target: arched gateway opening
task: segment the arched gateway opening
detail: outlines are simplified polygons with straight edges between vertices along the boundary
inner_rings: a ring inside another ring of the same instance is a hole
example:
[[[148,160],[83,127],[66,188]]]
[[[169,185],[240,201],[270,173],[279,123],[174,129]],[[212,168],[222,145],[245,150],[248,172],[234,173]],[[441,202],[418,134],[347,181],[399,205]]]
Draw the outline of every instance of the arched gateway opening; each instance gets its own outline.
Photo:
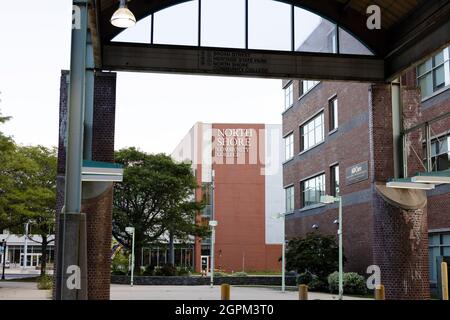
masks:
[[[83,179],[83,168],[94,168],[99,162],[114,163],[112,138],[114,130],[115,78],[109,71],[131,71],[221,75],[289,79],[357,81],[371,84],[369,99],[370,108],[371,162],[367,168],[373,188],[369,196],[373,207],[373,263],[380,266],[389,299],[429,298],[427,253],[428,249],[426,195],[424,191],[413,190],[392,192],[385,187],[388,180],[408,177],[401,156],[401,138],[404,122],[401,116],[402,105],[409,108],[419,105],[419,92],[415,82],[402,74],[409,68],[415,66],[449,44],[450,4],[446,1],[417,1],[394,4],[390,1],[378,1],[381,16],[369,10],[366,2],[337,0],[333,1],[209,0],[180,1],[144,0],[130,0],[128,6],[139,22],[136,28],[146,30],[145,37],[129,42],[131,29],[119,34],[121,30],[111,25],[110,18],[119,5],[116,0],[75,0],[74,28],[72,32],[71,69],[66,83],[62,82],[62,101],[67,100],[67,113],[61,120],[67,124],[67,131],[62,130],[60,148],[60,200],[58,214],[56,278],[55,299],[109,299],[109,258],[111,234],[112,187],[114,179]],[[180,21],[171,21],[170,14],[173,9],[186,13]],[[80,285],[67,286],[75,273],[80,272]],[[425,200],[412,206],[404,196]],[[369,20],[380,18],[381,28],[371,24]],[[102,123],[109,123],[109,130],[103,130]],[[161,30],[169,29],[175,32],[161,34]],[[115,166],[101,164],[103,170]],[[269,47],[264,40],[273,37]]]

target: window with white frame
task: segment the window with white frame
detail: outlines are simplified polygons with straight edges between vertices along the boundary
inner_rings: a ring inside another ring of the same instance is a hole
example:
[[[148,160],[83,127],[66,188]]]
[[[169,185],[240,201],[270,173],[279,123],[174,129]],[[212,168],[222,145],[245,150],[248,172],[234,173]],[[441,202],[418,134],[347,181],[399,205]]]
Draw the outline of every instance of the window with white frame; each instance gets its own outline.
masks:
[[[320,197],[325,195],[325,174],[321,174],[317,176],[306,180],[305,180],[300,183],[301,191],[301,206],[302,208],[314,205],[320,203]]]
[[[290,187],[285,188],[285,197],[286,201],[285,206],[285,211],[286,213],[290,213],[294,211],[295,202],[294,191],[294,186],[290,186]]]
[[[300,145],[300,150],[303,151],[307,150],[324,141],[324,115],[322,111],[321,113],[300,127],[301,138]]]
[[[306,94],[308,92],[320,82],[321,81],[309,80],[302,80],[302,95]]]
[[[435,92],[445,87],[450,85],[450,65],[449,58],[450,52],[450,47],[448,47],[443,50],[417,67],[417,75],[418,83],[421,89],[422,99],[431,96]]]
[[[290,134],[284,138],[285,146],[285,159],[286,161],[291,159],[294,155],[294,136],[292,132],[291,134]]]
[[[285,111],[293,105],[294,96],[293,98],[293,84],[292,81],[289,85],[284,88],[285,102]]]
[[[431,153],[432,171],[441,171],[445,170],[450,169],[450,135],[446,135],[433,139],[431,142]],[[423,154],[426,155],[426,143],[423,146]],[[427,160],[426,158],[422,161],[426,167]]]

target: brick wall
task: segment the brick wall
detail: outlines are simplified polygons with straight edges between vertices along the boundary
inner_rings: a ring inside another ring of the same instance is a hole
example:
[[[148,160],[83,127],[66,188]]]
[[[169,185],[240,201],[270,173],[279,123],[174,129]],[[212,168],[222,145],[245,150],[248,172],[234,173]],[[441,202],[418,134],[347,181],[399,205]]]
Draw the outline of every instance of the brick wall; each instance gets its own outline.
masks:
[[[340,169],[340,191],[343,198],[344,224],[343,228],[344,252],[347,259],[345,266],[345,271],[355,271],[364,275],[367,267],[372,264],[372,216],[370,212],[369,198],[365,198],[364,194],[369,192],[371,184],[369,179],[353,184],[347,184],[345,180],[345,169],[354,165],[368,160],[370,156],[369,139],[369,119],[368,96],[369,85],[357,83],[329,82],[322,82],[299,100],[299,82],[294,80],[294,106],[283,113],[283,135],[294,132],[294,159],[285,163],[283,169],[284,185],[294,185],[295,201],[295,214],[287,216],[286,233],[288,238],[303,236],[310,232],[318,232],[322,234],[336,235],[337,227],[333,222],[338,218],[338,210],[336,205],[329,205],[310,210],[299,210],[301,201],[300,190],[300,181],[318,173],[325,172],[326,193],[330,194],[330,166],[338,162]],[[300,131],[299,126],[322,109],[324,113],[325,133],[325,142],[317,147],[300,154]],[[335,96],[338,100],[338,114],[339,126],[337,131],[330,133],[329,127],[330,117],[328,106],[329,99]],[[314,223],[320,227],[316,231],[311,228]]]
[[[284,164],[284,185],[294,184],[295,190],[295,213],[287,218],[286,232],[288,237],[302,236],[312,231],[311,226],[316,223],[320,228],[315,232],[327,234],[336,234],[336,226],[331,223],[337,216],[337,209],[329,205],[308,210],[300,210],[300,180],[315,174],[325,172],[326,178],[326,193],[330,191],[329,165],[337,161],[340,166],[341,193],[344,198],[344,251],[347,258],[346,271],[357,271],[363,275],[368,265],[373,263],[382,265],[382,280],[386,287],[388,298],[429,298],[428,277],[428,245],[427,234],[429,221],[431,229],[450,227],[450,220],[444,213],[450,210],[450,198],[443,188],[429,195],[428,209],[429,219],[427,219],[427,208],[407,211],[392,207],[376,194],[374,184],[386,182],[394,177],[392,107],[391,86],[382,84],[372,85],[323,82],[299,100],[298,89],[298,81],[294,81],[294,106],[283,113],[283,135],[294,132],[295,158]],[[414,75],[406,74],[402,79],[401,97],[403,105],[404,127],[408,128],[446,112],[450,109],[449,98],[445,99],[441,96],[428,101],[421,101]],[[324,110],[325,120],[325,143],[300,155],[300,134],[298,126],[322,109]],[[345,183],[345,168],[365,160],[369,161],[369,180],[348,186]],[[408,153],[409,169],[415,172],[420,171],[423,134],[419,132],[408,136],[408,144],[414,147],[418,154]],[[339,130],[328,136],[329,117],[328,112],[328,101],[336,92],[339,103]],[[444,133],[450,130],[449,120],[441,120],[433,126],[434,132]],[[414,157],[419,160],[413,164]],[[398,278],[403,282],[399,286]]]
[[[427,212],[426,208],[411,210],[405,210],[394,207],[383,200],[379,195],[375,193],[373,202],[374,222],[374,263],[380,267],[381,271],[381,281],[386,287],[386,299],[392,299],[399,300],[403,299],[414,300],[430,299],[429,281],[428,260],[428,241]]]
[[[86,213],[87,225],[88,278],[88,299],[109,299],[110,265],[110,254],[112,234],[112,188],[98,197],[87,201],[83,200],[82,211]],[[114,162],[115,102],[116,74],[96,72],[95,76],[94,105],[93,145],[92,160],[110,162]],[[57,215],[61,212],[64,202],[65,158],[65,139],[67,124],[67,93],[68,88],[66,79],[68,72],[62,70],[60,92],[60,111],[57,189]],[[56,237],[58,237],[58,227],[56,227]]]

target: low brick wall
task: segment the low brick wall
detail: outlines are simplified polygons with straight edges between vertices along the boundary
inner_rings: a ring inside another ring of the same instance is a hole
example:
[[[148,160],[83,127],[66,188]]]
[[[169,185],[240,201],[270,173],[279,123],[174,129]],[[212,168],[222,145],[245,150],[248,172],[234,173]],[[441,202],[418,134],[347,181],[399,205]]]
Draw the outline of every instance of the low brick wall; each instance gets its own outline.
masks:
[[[187,276],[183,277],[179,276],[168,277],[156,276],[136,276],[134,279],[134,285],[185,285],[189,286],[202,285],[209,285],[210,281],[210,277],[192,276]],[[281,286],[281,276],[247,276],[243,277],[233,276],[228,276],[226,277],[214,277],[214,284],[218,285],[226,283],[232,285],[268,285]],[[130,284],[130,276],[111,275],[111,284]],[[296,286],[296,280],[294,276],[286,276],[286,286]]]

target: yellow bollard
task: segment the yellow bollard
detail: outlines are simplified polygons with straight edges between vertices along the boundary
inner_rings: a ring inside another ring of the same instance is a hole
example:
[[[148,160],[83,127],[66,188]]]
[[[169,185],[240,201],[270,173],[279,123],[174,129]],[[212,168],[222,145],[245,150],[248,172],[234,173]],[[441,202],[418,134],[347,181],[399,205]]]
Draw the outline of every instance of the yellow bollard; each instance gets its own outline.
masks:
[[[303,284],[299,285],[299,300],[308,300],[308,286]]]
[[[230,300],[230,285],[228,284],[222,284],[221,287],[221,300]]]
[[[448,270],[447,263],[445,262],[441,262],[441,273],[442,291],[442,300],[449,300],[449,296],[448,279]]]
[[[381,285],[377,285],[375,289],[375,300],[385,300],[385,289],[384,285],[380,284]]]

